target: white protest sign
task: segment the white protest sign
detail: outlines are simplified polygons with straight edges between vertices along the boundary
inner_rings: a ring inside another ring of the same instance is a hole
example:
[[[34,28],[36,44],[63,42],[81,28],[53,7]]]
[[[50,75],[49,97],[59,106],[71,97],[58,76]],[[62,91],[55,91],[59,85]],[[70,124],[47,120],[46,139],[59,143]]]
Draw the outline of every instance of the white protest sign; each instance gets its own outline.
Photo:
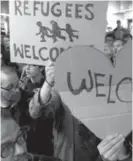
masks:
[[[128,133],[131,129],[131,122],[132,116],[131,118],[132,102],[132,44],[130,40],[118,54],[116,58],[116,63],[114,67],[106,56],[102,52],[92,47],[83,46],[75,47],[66,51],[57,59],[56,66],[56,87],[60,93],[63,100],[68,106],[76,117],[83,121],[89,119],[98,120],[96,129],[94,126],[94,121],[91,125],[94,131],[98,129],[100,133],[99,127],[106,125],[102,131],[106,131],[106,134],[117,133],[117,132],[124,133]],[[119,117],[125,118],[121,128],[121,122]],[[118,118],[115,121],[115,125],[112,123],[117,115]],[[128,113],[128,119],[125,119]],[[109,123],[108,118],[111,118]],[[90,127],[90,123],[88,120],[89,125]],[[105,120],[103,123],[103,118]]]
[[[58,56],[65,50],[71,47],[78,45],[95,45],[98,49],[103,50],[105,33],[106,22],[107,2],[103,1],[57,1],[32,1],[14,0],[10,2],[10,45],[11,61],[13,62],[33,64],[42,65],[46,65],[49,60],[55,61]]]

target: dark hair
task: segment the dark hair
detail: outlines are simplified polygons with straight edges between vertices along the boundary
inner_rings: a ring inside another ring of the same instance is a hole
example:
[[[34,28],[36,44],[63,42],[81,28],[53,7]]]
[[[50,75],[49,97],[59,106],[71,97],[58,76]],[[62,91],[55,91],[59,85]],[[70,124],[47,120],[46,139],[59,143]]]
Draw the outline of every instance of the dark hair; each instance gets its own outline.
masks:
[[[128,33],[125,33],[123,36],[123,38],[125,38],[129,36],[132,40],[132,35]]]
[[[108,33],[107,32],[106,37],[113,37],[114,40],[115,38],[115,37],[113,33]]]
[[[105,37],[105,38],[110,37],[112,37],[115,41],[115,37],[113,33],[107,33]]]
[[[1,31],[1,36],[5,36],[7,34],[3,31]]]
[[[117,20],[117,23],[121,23],[121,21],[119,20]]]

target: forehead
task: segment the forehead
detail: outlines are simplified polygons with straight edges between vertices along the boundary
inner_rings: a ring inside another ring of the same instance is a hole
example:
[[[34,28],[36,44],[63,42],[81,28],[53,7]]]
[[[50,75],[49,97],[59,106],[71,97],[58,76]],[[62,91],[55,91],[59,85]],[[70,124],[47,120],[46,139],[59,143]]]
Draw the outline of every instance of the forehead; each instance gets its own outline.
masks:
[[[11,119],[6,119],[8,120],[2,120],[1,123],[1,143],[5,143],[5,142],[10,140],[11,141],[15,140],[17,136],[20,131],[20,129],[16,122],[15,121]]]
[[[2,87],[6,87],[13,84],[14,86],[17,82],[18,84],[19,79],[16,73],[15,72],[10,74],[2,73],[1,77],[2,81]]]
[[[115,45],[122,45],[122,41],[118,40],[119,41],[115,41],[114,44]]]

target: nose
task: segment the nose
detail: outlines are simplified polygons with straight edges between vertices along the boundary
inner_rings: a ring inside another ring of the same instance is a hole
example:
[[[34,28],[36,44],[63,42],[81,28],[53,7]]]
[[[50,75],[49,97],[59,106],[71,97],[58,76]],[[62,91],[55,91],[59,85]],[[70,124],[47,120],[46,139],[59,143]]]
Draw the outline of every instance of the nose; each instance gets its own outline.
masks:
[[[19,145],[17,142],[15,145],[15,155],[14,153],[15,156],[24,154],[25,152],[26,154],[26,146],[24,145]]]

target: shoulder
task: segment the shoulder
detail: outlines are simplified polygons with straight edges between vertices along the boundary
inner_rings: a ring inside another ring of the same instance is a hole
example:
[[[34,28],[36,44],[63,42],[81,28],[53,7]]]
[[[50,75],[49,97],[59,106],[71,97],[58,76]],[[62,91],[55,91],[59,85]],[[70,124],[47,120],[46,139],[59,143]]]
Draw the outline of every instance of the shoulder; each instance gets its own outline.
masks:
[[[115,32],[115,30],[116,32],[118,28],[115,28],[113,31]]]

